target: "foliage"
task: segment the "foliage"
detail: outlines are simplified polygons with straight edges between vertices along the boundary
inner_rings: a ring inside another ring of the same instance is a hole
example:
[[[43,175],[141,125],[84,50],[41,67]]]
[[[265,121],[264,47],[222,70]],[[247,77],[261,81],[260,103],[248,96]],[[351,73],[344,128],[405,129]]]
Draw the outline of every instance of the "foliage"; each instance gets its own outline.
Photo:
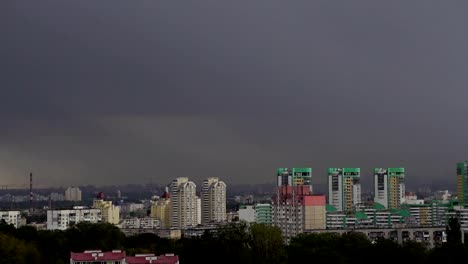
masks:
[[[22,227],[17,229],[4,223],[0,223],[0,264],[7,263],[29,263],[60,264],[69,263],[70,252],[79,252],[89,249],[100,249],[104,250],[123,249],[130,255],[141,253],[153,253],[157,254],[172,253],[178,254],[182,263],[240,263],[244,264],[257,263],[270,263],[274,264],[299,263],[309,260],[315,263],[374,263],[379,259],[386,263],[397,263],[402,261],[413,263],[436,263],[447,262],[468,258],[468,247],[458,242],[447,243],[440,247],[429,249],[422,243],[408,241],[401,245],[392,240],[381,239],[372,242],[368,240],[366,235],[358,232],[350,232],[342,235],[333,233],[311,234],[303,234],[294,238],[286,246],[278,228],[260,224],[248,225],[242,222],[221,227],[215,232],[206,231],[201,237],[187,237],[177,240],[161,238],[156,235],[148,233],[125,237],[116,226],[108,224],[90,224],[80,223],[65,231],[38,231],[31,227]],[[452,221],[448,228],[450,236],[458,238],[457,223]]]
[[[453,244],[461,243],[462,235],[461,230],[461,226],[459,221],[458,218],[454,217],[451,217],[446,228],[447,238],[447,242]]]

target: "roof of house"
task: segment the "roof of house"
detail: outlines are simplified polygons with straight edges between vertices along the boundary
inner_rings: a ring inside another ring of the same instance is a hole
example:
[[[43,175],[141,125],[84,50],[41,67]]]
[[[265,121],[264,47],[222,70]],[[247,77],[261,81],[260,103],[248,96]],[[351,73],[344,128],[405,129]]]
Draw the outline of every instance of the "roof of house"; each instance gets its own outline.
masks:
[[[175,264],[179,262],[178,256],[176,256],[172,254],[168,254],[160,256],[148,255],[137,255],[133,257],[127,257],[127,263],[130,264],[145,264],[149,263],[154,264]]]
[[[71,260],[76,261],[97,261],[95,260],[104,261],[110,261],[123,260],[127,257],[126,256],[125,252],[119,250],[115,250],[110,252],[92,251],[86,251],[83,253],[77,253],[71,252]]]

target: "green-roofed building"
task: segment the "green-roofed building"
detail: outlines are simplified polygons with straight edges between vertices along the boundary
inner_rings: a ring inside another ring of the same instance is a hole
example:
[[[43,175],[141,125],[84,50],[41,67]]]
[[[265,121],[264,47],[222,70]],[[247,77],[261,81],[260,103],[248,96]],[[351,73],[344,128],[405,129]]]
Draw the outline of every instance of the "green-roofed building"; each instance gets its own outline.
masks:
[[[328,194],[329,204],[337,208],[338,211],[349,211],[353,210],[355,205],[361,203],[361,196],[360,173],[360,168],[328,168]]]
[[[399,209],[405,196],[405,168],[374,168],[374,201],[384,206],[388,209]]]
[[[278,168],[277,170],[278,186],[286,186],[284,185],[293,186],[299,186],[306,185],[311,186],[312,172],[312,168]]]

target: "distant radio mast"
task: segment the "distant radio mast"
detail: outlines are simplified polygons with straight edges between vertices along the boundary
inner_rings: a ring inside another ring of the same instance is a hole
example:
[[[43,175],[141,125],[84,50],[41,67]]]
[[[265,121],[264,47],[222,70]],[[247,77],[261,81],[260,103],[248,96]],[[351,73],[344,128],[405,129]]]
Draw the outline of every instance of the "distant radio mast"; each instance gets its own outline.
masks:
[[[29,208],[29,212],[32,213],[33,211],[33,186],[32,173],[30,173],[30,195]]]

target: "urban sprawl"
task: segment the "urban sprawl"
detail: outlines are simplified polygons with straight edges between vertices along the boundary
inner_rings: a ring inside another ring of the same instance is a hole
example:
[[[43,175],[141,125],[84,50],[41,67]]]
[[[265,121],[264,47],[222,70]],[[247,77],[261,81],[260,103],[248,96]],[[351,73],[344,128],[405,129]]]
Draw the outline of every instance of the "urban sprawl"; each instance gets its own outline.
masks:
[[[432,199],[420,199],[413,193],[405,192],[405,168],[374,168],[373,173],[373,201],[361,200],[361,168],[329,168],[327,172],[328,180],[328,195],[314,194],[312,183],[313,168],[279,168],[276,172],[276,187],[270,199],[256,203],[248,201],[232,210],[227,210],[226,184],[217,178],[208,178],[204,180],[199,191],[195,183],[184,177],[174,179],[160,196],[156,196],[141,203],[120,203],[106,199],[103,193],[98,193],[91,206],[73,206],[67,209],[57,209],[45,207],[47,219],[43,222],[27,223],[39,229],[56,230],[65,230],[80,222],[97,223],[103,222],[116,225],[126,234],[154,233],[161,237],[174,238],[200,236],[207,231],[214,231],[221,225],[239,222],[272,225],[280,229],[286,242],[301,233],[334,233],[359,232],[365,234],[372,242],[382,238],[391,239],[400,243],[409,240],[422,242],[432,247],[448,241],[445,229],[450,218],[457,218],[461,225],[464,240],[464,233],[468,227],[468,184],[468,162],[457,163],[453,179],[457,181],[457,191],[453,195],[446,191],[437,191]],[[0,214],[0,220],[17,228],[26,224],[23,210],[2,210]],[[79,203],[82,199],[81,190],[77,187],[69,187],[64,194],[52,193],[47,199],[60,199]],[[148,212],[144,214],[131,214],[137,211]],[[87,252],[89,256],[100,252]]]

